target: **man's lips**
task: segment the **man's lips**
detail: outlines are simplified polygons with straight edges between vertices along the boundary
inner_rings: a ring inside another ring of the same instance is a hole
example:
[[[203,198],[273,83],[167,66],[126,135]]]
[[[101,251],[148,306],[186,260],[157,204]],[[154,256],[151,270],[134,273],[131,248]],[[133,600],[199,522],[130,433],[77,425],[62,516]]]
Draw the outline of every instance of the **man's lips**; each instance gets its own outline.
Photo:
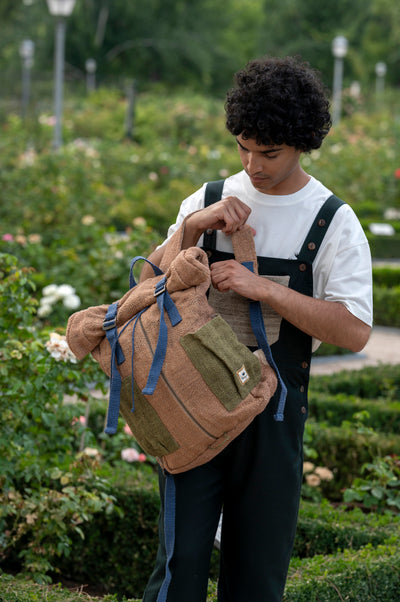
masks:
[[[252,181],[259,182],[264,181],[268,179],[268,176],[256,175],[250,175],[249,173],[249,176]]]

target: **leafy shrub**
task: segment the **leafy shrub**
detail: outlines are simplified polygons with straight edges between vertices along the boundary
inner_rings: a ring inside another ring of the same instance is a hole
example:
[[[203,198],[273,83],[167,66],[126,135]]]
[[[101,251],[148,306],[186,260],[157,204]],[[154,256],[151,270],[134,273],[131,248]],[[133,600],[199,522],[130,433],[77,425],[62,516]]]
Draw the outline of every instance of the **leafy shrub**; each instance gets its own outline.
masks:
[[[347,599],[356,602],[366,600],[378,602],[391,602],[399,598],[400,588],[400,574],[398,570],[400,555],[397,544],[374,547],[366,546],[358,551],[345,551],[334,556],[317,556],[313,558],[299,561],[295,559],[292,562],[283,600],[285,602],[334,602]]]
[[[373,266],[373,278],[374,286],[387,287],[394,287],[399,285],[400,279],[400,267],[388,266],[382,265],[384,266]]]
[[[345,490],[343,497],[344,501],[350,504],[354,502],[362,504],[365,508],[380,512],[389,510],[396,513],[400,513],[400,457],[395,455],[390,455],[383,458],[375,458],[374,461],[366,464],[362,467],[361,472],[367,476],[363,477],[359,477],[354,480],[351,487]]]
[[[389,401],[387,397],[382,397],[381,399],[367,400],[343,393],[335,395],[318,394],[314,392],[309,395],[309,416],[318,422],[323,423],[328,423],[332,426],[339,426],[345,421],[352,421],[355,413],[363,411],[368,414],[368,418],[365,423],[380,432],[400,432],[400,401],[393,402]]]
[[[359,428],[355,422],[345,423],[340,427],[322,426],[310,420],[309,425],[313,446],[317,452],[319,464],[328,468],[334,473],[334,480],[321,482],[321,490],[324,496],[331,500],[341,500],[342,496],[341,491],[346,487],[350,487],[354,479],[360,475],[361,467],[368,462],[372,462],[375,457],[389,455],[393,453],[400,455],[400,435],[390,433],[380,434],[366,429],[366,432],[358,432]]]
[[[327,555],[346,549],[358,549],[369,544],[375,547],[388,541],[394,536],[400,536],[399,527],[393,516],[389,515],[364,514],[359,507],[349,510],[344,506],[334,507],[325,500],[318,504],[308,502],[301,500],[298,523],[295,540],[293,556],[300,558],[310,558],[317,555]]]
[[[76,458],[79,440],[72,422],[77,409],[71,404],[62,403],[65,395],[82,391],[88,399],[89,384],[95,383],[100,387],[104,386],[105,379],[91,360],[79,365],[71,362],[68,353],[60,353],[60,344],[57,353],[58,361],[52,357],[46,346],[47,333],[37,329],[33,319],[36,303],[31,294],[33,287],[30,268],[18,268],[16,257],[0,253],[0,295],[3,301],[0,307],[0,385],[3,403],[0,428],[0,443],[2,450],[0,461],[0,558],[18,558],[25,568],[41,580],[52,567],[55,557],[70,554],[70,530],[82,535],[81,524],[98,511],[114,511],[114,499],[107,493],[104,481],[98,478],[85,455]]]
[[[374,319],[377,324],[385,326],[400,327],[400,285],[390,288],[375,286],[373,291],[374,303]]]
[[[128,232],[122,233],[104,229],[86,216],[75,229],[74,236],[65,235],[63,239],[55,238],[46,242],[27,236],[8,233],[4,240],[0,241],[0,251],[11,253],[18,258],[21,265],[34,267],[35,271],[31,275],[31,279],[35,284],[42,303],[38,310],[43,322],[57,326],[65,324],[72,311],[103,303],[110,303],[121,297],[129,289],[129,269],[131,259],[137,255],[148,255],[160,238],[157,233],[140,222]],[[47,287],[72,286],[81,306],[62,303],[55,292],[53,296],[54,303],[49,304],[48,311],[40,311],[47,306],[43,297]]]
[[[364,399],[375,399],[384,397],[390,400],[400,400],[400,367],[397,365],[380,365],[372,367],[366,367],[361,370],[355,370],[343,371],[330,375],[312,375],[310,381],[310,393],[342,394],[344,396],[352,396]]]

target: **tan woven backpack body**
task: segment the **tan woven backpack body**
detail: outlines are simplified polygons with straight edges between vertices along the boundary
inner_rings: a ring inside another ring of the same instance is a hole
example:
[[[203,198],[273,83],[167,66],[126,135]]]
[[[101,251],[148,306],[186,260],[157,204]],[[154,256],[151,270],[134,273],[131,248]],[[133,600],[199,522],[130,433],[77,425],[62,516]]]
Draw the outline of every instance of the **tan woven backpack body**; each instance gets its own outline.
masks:
[[[123,416],[139,444],[146,453],[156,457],[160,465],[170,474],[179,473],[207,462],[229,444],[265,408],[280,382],[280,397],[276,419],[283,420],[285,389],[271,356],[258,304],[251,301],[252,323],[260,349],[253,353],[239,341],[228,323],[215,313],[207,298],[211,280],[206,252],[197,247],[181,250],[185,221],[167,244],[160,268],[153,265],[155,276],[137,284],[132,275],[132,269],[139,257],[132,261],[130,290],[116,303],[88,308],[72,315],[68,322],[66,337],[70,348],[79,359],[90,353],[110,378],[110,397],[105,432],[116,433],[119,413]],[[232,237],[236,259],[257,272],[257,261],[251,229],[246,226]]]

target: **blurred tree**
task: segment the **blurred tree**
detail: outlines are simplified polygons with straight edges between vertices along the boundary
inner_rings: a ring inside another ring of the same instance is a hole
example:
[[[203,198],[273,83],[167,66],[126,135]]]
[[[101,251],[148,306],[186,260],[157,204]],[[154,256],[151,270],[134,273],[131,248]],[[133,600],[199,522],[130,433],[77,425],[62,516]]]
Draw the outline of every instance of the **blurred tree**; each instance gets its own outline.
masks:
[[[322,3],[318,0],[264,0],[264,30],[260,42],[260,50],[270,54],[299,54],[320,70],[326,84],[330,87],[332,80],[333,62],[331,48],[332,39],[338,34],[345,35],[349,42],[348,54],[346,58],[345,83],[349,84],[354,80],[358,80],[365,84],[374,79],[374,67],[376,62],[384,60],[393,65],[392,74],[397,76],[400,54],[398,43],[400,32],[400,3],[396,0],[326,0]]]
[[[349,51],[346,59],[345,84],[355,80],[373,83],[375,62],[385,61],[388,67],[387,82],[399,83],[400,49],[398,43],[400,35],[400,3],[396,0],[264,0],[225,0],[222,8],[213,0],[148,0],[144,2],[120,0],[77,0],[73,14],[68,20],[66,52],[67,76],[85,81],[85,60],[95,58],[97,65],[97,81],[102,84],[122,82],[125,78],[136,79],[141,89],[149,82],[159,81],[168,86],[186,86],[194,89],[221,94],[232,84],[232,74],[250,59],[263,54],[299,54],[320,70],[327,85],[331,86],[333,65],[331,46],[333,37],[340,33],[349,39]],[[53,72],[54,25],[45,0],[0,0],[0,71],[3,76],[20,70],[18,47],[21,40],[29,36],[35,43],[35,69],[38,73]]]

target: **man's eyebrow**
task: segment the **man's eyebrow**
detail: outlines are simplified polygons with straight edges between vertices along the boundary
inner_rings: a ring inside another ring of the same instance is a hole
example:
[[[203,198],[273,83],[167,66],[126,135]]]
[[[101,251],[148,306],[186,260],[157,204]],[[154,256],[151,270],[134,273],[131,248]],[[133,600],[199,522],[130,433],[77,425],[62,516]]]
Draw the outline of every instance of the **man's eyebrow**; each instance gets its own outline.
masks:
[[[280,147],[275,147],[273,148],[260,151],[261,152],[264,154],[274,153],[282,150],[282,148]],[[236,141],[239,146],[244,150],[248,151],[248,149],[240,143],[240,142],[236,137]]]

